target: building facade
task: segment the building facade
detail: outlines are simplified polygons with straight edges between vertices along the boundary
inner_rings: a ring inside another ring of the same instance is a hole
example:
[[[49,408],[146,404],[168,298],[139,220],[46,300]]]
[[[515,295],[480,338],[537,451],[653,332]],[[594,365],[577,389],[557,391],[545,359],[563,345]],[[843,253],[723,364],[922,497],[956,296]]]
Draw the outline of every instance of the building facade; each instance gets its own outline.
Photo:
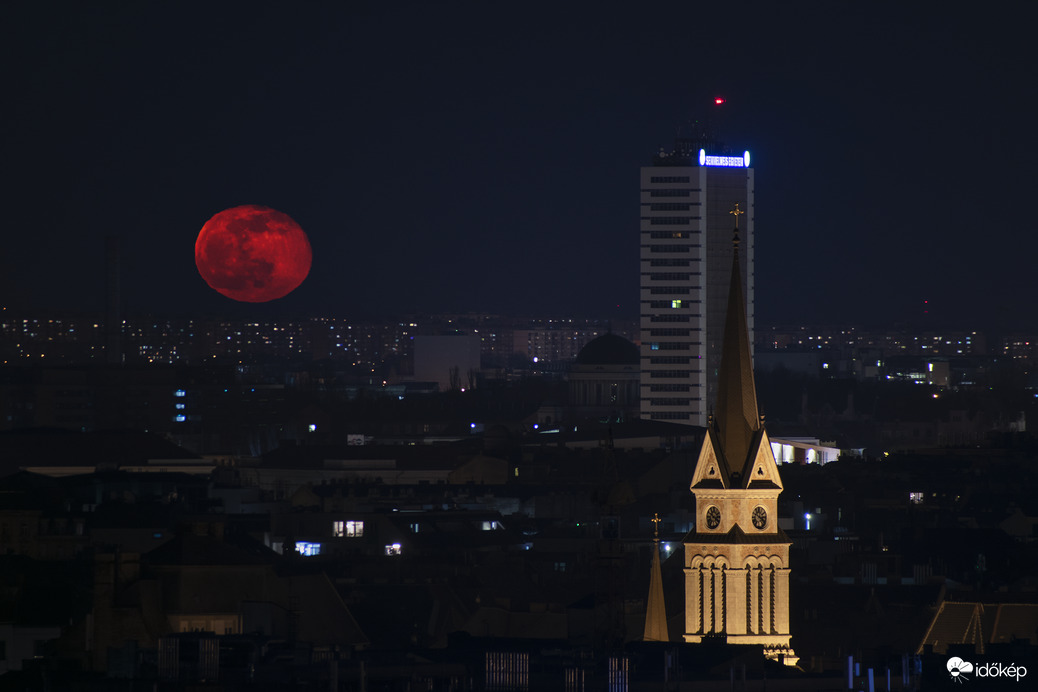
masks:
[[[733,156],[717,154],[704,139],[678,139],[673,152],[657,154],[653,165],[641,168],[640,261],[641,373],[641,416],[645,418],[705,426],[716,388],[732,258],[731,229],[736,218],[743,241],[740,270],[746,278],[745,291],[748,325],[752,338],[753,318],[754,173],[748,152]]]

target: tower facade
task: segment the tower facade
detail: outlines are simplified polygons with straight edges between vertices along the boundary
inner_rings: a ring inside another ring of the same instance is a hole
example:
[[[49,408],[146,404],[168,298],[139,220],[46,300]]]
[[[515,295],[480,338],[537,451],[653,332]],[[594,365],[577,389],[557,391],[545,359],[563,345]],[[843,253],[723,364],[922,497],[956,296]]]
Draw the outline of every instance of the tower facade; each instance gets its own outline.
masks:
[[[742,284],[738,233],[734,242],[722,352],[718,371],[715,413],[709,421],[690,487],[695,499],[695,528],[684,538],[685,606],[685,642],[698,642],[707,636],[724,637],[728,643],[763,645],[769,657],[782,657],[789,665],[797,661],[791,649],[789,620],[790,540],[778,526],[777,503],[783,487],[766,430],[758,412]]]
[[[739,268],[747,280],[744,293],[749,334],[753,328],[753,299],[754,177],[749,152],[738,155],[719,155],[706,139],[678,139],[673,152],[657,154],[653,165],[641,168],[640,260],[641,370],[640,390],[641,417],[704,426],[714,399],[720,360],[732,254],[730,213],[737,203],[742,214],[740,225],[744,239]]]

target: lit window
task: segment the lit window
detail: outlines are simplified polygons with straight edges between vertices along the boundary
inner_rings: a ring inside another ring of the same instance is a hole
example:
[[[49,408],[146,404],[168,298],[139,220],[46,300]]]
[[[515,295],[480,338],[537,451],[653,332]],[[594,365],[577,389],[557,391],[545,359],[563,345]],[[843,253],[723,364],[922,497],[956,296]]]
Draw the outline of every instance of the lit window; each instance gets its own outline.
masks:
[[[364,532],[364,521],[345,521],[345,537],[362,537]]]
[[[396,556],[402,554],[402,545],[398,543],[394,543],[385,545],[385,555],[390,556]]]
[[[671,302],[671,308],[681,308],[682,306],[682,300],[680,299],[673,299]]]
[[[186,395],[186,391],[181,389],[179,389],[174,392],[174,396],[179,397],[185,397]]]
[[[186,405],[182,403],[177,403],[175,406],[176,409],[181,410],[185,409]]]
[[[321,554],[321,544],[308,542],[296,542],[295,546],[296,552],[304,556],[315,556]]]
[[[482,521],[482,530],[485,531],[497,530],[502,528],[499,522],[495,521]]]

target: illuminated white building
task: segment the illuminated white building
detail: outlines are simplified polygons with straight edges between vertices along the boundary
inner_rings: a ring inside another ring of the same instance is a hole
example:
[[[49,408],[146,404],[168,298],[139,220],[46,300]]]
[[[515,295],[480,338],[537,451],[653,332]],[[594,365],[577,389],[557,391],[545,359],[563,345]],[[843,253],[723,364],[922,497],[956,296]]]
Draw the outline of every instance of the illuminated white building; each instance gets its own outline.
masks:
[[[752,340],[754,280],[754,179],[749,152],[734,156],[714,151],[706,140],[678,139],[673,152],[657,154],[653,165],[641,168],[640,262],[641,368],[640,392],[642,417],[705,426],[716,389],[732,259],[732,230],[737,223],[742,241],[741,270],[744,277],[748,326]]]

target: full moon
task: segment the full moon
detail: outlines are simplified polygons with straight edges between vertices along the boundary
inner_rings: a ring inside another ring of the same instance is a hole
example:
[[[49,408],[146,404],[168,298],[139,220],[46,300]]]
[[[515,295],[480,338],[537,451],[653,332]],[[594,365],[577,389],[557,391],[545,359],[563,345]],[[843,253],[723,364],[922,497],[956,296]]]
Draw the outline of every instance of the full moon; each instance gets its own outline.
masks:
[[[206,222],[199,233],[195,246],[196,265],[202,277],[210,287],[227,297],[242,302],[261,303],[284,297],[298,287],[308,275],[312,260],[311,246],[305,233],[295,221],[286,214],[270,208],[254,205],[243,205],[219,212]]]

